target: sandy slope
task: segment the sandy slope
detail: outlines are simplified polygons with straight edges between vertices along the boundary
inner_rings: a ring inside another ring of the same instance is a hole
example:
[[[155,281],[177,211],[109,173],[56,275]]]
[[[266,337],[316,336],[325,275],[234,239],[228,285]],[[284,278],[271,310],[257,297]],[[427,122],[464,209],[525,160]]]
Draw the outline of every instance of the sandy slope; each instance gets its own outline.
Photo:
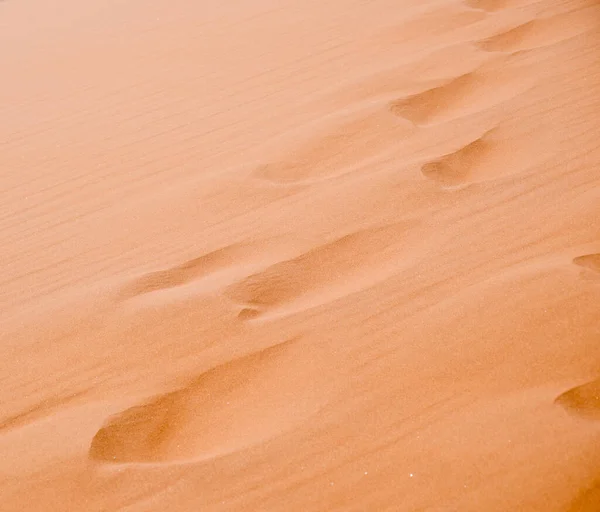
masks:
[[[591,0],[387,0],[77,1],[6,0],[0,3],[0,416],[0,511],[159,511],[600,511],[600,4]]]

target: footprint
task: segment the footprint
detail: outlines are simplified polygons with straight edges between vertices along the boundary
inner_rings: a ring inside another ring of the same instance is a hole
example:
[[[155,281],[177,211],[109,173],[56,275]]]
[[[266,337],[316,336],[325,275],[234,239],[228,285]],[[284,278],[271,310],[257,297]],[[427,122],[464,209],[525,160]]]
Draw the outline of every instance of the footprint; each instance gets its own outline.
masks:
[[[426,240],[423,231],[418,231],[416,222],[408,221],[400,223],[358,231],[313,249],[295,258],[272,265],[263,271],[250,276],[226,290],[226,295],[243,307],[240,317],[248,319],[275,315],[288,314],[320,305],[378,282],[401,268],[412,264],[411,254]]]
[[[567,391],[556,398],[555,402],[563,407],[571,413],[589,419],[600,420],[600,379],[589,382],[580,386],[575,387]]]
[[[159,396],[148,402],[131,408],[109,419],[93,438],[88,455],[93,460],[108,463],[158,463],[200,460],[219,456],[255,445],[286,432],[315,413],[327,402],[332,392],[331,365],[328,357],[319,347],[313,348],[297,339],[293,339],[217,367],[203,374],[184,388]]]
[[[600,253],[596,253],[594,254],[583,255],[573,259],[573,263],[579,266],[590,270],[597,273],[600,273]]]
[[[425,125],[460,117],[494,107],[509,99],[514,97],[530,88],[533,84],[531,80],[516,71],[507,59],[493,65],[483,66],[476,70],[457,77],[444,84],[406,98],[391,103],[389,107],[392,113],[409,120],[416,125]]]
[[[439,159],[428,163],[422,166],[421,171],[425,177],[438,182],[446,186],[454,186],[463,184],[469,181],[473,181],[482,175],[487,164],[493,159],[493,155],[496,149],[496,144],[493,139],[493,133],[490,131],[462,148]]]
[[[346,173],[359,166],[363,163],[394,148],[398,142],[412,133],[413,128],[401,123],[391,115],[377,110],[335,123],[330,122],[319,129],[313,129],[310,136],[304,143],[288,149],[278,161],[259,166],[253,174],[256,178],[282,185],[307,182],[324,179]]]
[[[119,300],[129,300],[156,292],[165,292],[197,282],[202,282],[207,290],[214,286],[221,287],[228,284],[251,271],[264,265],[265,254],[272,258],[281,248],[275,240],[271,240],[267,252],[265,248],[265,241],[255,242],[242,242],[229,245],[210,252],[203,255],[167,269],[151,272],[133,279],[119,290]]]
[[[481,41],[477,45],[480,49],[490,52],[507,52],[511,53],[544,47],[561,42],[595,29],[599,8],[589,8],[547,18],[531,20],[514,28]]]
[[[417,54],[406,60],[384,66],[374,64],[373,69],[367,68],[358,76],[350,76],[345,80],[341,80],[321,94],[324,103],[336,105],[340,109],[346,108],[350,105],[358,105],[369,102],[384,101],[399,95],[413,94],[416,84],[418,92],[420,84],[427,83],[439,83],[451,77],[470,72],[489,60],[489,56],[475,47],[471,42],[462,42],[432,49],[424,54]]]
[[[152,272],[144,275],[134,280],[122,289],[121,293],[122,299],[127,299],[161,290],[172,288],[184,285],[196,279],[218,270],[234,262],[236,258],[243,254],[245,247],[241,244],[235,244],[211,252],[168,269]]]
[[[513,121],[509,120],[486,132],[454,151],[433,159],[421,166],[421,173],[427,178],[435,181],[446,187],[454,187],[468,184],[494,180],[518,174],[544,162],[547,155],[543,152],[544,139],[539,134],[528,131]]]
[[[240,320],[250,320],[256,318],[261,314],[260,310],[252,307],[246,307],[241,309],[237,316]]]

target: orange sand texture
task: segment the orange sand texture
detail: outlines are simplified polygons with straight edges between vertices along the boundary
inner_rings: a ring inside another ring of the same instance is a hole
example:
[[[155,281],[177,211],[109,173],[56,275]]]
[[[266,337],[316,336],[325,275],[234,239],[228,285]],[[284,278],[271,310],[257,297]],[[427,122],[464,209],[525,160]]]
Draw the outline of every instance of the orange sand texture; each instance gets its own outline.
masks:
[[[6,0],[0,3],[0,511],[320,511],[393,512],[600,511],[600,4],[595,0],[103,0]]]

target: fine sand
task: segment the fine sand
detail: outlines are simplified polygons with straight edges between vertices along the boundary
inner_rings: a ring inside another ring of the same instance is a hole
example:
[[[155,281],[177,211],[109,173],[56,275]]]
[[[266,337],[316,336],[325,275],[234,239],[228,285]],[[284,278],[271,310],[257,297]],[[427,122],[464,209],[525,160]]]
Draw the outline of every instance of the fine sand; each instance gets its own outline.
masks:
[[[0,511],[476,512],[533,511],[600,511],[600,3],[595,0],[104,0],[3,0],[0,9]]]

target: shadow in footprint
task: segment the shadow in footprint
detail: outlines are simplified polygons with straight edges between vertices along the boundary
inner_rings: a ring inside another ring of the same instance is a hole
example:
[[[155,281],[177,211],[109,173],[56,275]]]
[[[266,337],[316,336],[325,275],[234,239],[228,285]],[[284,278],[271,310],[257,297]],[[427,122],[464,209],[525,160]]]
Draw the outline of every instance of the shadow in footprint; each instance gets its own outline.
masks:
[[[389,104],[390,111],[397,116],[408,120],[417,125],[424,125],[461,117],[493,108],[529,89],[532,84],[531,79],[520,73],[516,73],[511,57],[505,57],[499,62],[495,62],[454,78],[443,84],[405,98],[399,99]]]
[[[145,403],[132,407],[109,419],[93,438],[89,451],[89,458],[103,463],[160,463],[207,459],[240,450],[280,435],[319,410],[328,400],[333,389],[332,368],[331,361],[321,348],[311,346],[295,338],[253,354],[227,362],[206,372],[181,389],[158,396]]]
[[[491,140],[491,131],[487,133],[457,151],[444,156],[437,160],[427,163],[422,166],[421,172],[427,178],[438,182],[445,186],[455,186],[463,184],[472,179],[477,172],[478,168],[483,167],[487,159],[494,149],[494,144]]]
[[[598,379],[570,389],[562,394],[555,399],[555,403],[561,406],[571,413],[578,416],[594,420],[600,420],[600,379]]]
[[[573,259],[573,263],[576,265],[587,269],[600,274],[600,253],[594,253],[580,256]]]
[[[237,317],[243,320],[257,318],[272,314],[288,314],[317,306],[372,285],[411,262],[411,255],[425,238],[424,233],[418,229],[419,223],[411,220],[369,228],[354,232],[314,248],[294,258],[279,262],[232,285],[226,291],[226,295],[242,309]]]

